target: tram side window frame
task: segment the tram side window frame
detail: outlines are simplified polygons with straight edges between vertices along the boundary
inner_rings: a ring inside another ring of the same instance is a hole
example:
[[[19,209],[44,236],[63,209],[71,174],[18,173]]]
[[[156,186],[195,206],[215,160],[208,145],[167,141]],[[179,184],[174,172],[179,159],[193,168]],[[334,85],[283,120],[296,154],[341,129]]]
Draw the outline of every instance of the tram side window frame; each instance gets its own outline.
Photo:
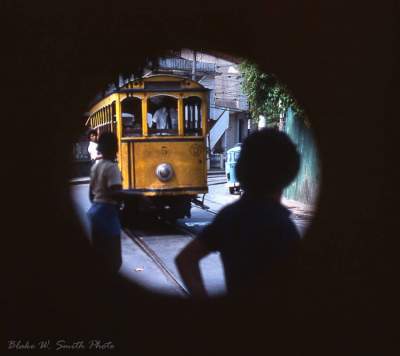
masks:
[[[184,136],[202,136],[203,132],[203,127],[202,98],[198,96],[191,96],[183,98],[183,120]]]
[[[139,137],[143,136],[142,108],[142,98],[135,96],[130,96],[121,101],[121,110],[122,132],[122,137]]]
[[[179,126],[178,119],[179,121],[178,104],[178,98],[172,95],[161,94],[157,94],[147,98],[147,115],[150,114],[152,126],[150,127],[147,119],[147,128],[148,136],[179,136]],[[170,126],[170,128],[158,128],[153,126],[158,124],[158,122],[153,121],[157,112],[157,117],[162,115],[166,115],[166,120],[165,125]],[[175,116],[173,121],[171,115],[171,109],[175,110]],[[165,112],[161,109],[165,108],[167,110]]]

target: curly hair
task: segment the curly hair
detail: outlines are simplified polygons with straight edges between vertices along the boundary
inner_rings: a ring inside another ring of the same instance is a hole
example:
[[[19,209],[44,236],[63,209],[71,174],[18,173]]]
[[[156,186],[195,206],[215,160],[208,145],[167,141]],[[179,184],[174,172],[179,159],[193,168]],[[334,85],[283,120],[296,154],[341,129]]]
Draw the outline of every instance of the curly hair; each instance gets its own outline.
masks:
[[[109,157],[115,157],[117,152],[118,152],[118,143],[117,138],[114,133],[110,132],[105,132],[100,135],[98,142],[97,150],[104,156]]]
[[[242,187],[245,191],[273,193],[283,189],[287,186],[295,179],[300,167],[300,156],[294,144],[287,134],[276,129],[263,129],[248,136],[242,146],[239,158],[236,167],[236,175]]]
[[[90,136],[93,135],[98,136],[97,130],[93,129],[91,129],[87,132],[87,136],[90,140]]]

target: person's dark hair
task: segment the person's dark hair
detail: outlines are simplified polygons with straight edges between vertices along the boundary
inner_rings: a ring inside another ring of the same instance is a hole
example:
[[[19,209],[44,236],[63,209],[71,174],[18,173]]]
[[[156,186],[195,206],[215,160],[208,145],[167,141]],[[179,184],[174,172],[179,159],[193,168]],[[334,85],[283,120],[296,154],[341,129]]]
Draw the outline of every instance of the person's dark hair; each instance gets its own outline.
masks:
[[[236,176],[242,187],[246,191],[269,193],[273,193],[283,189],[291,183],[297,175],[300,165],[300,156],[294,144],[287,134],[276,129],[263,129],[248,136],[241,147],[240,155],[236,167]]]
[[[115,158],[116,154],[118,151],[118,143],[117,138],[114,133],[110,132],[105,132],[100,135],[98,142],[97,150],[103,155],[103,157],[111,158]]]
[[[90,136],[93,134],[97,136],[98,136],[97,130],[93,129],[90,129],[87,134],[87,136],[90,140]]]

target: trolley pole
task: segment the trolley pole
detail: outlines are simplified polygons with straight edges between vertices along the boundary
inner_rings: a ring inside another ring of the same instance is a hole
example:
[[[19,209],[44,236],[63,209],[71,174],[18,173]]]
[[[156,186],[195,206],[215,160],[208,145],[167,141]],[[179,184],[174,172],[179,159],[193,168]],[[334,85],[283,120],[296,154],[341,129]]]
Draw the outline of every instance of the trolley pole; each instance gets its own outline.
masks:
[[[193,58],[192,73],[192,80],[196,80],[196,52],[194,49],[193,54]]]

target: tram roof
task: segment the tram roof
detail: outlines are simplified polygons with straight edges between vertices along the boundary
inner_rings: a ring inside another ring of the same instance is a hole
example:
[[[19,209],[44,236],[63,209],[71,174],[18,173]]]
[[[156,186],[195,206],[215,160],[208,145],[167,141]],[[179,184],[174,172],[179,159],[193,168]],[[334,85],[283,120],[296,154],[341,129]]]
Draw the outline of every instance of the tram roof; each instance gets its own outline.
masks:
[[[203,87],[201,84],[194,80],[187,78],[187,77],[174,74],[149,74],[137,79],[135,80],[142,80],[148,82],[153,81],[157,81],[165,79],[165,80],[178,81],[186,81],[196,83],[199,87]]]
[[[130,81],[117,90],[116,92],[156,92],[160,91],[165,92],[171,91],[175,92],[180,91],[184,92],[197,91],[210,91],[202,85],[196,81],[187,78],[182,76],[173,75],[165,74],[156,74],[141,77]]]
[[[134,79],[126,83],[122,86],[109,92],[104,97],[91,104],[92,109],[94,108],[100,103],[108,99],[112,94],[119,93],[132,93],[155,92],[160,92],[164,93],[169,92],[208,92],[210,90],[199,83],[186,77],[168,74],[153,74]]]

